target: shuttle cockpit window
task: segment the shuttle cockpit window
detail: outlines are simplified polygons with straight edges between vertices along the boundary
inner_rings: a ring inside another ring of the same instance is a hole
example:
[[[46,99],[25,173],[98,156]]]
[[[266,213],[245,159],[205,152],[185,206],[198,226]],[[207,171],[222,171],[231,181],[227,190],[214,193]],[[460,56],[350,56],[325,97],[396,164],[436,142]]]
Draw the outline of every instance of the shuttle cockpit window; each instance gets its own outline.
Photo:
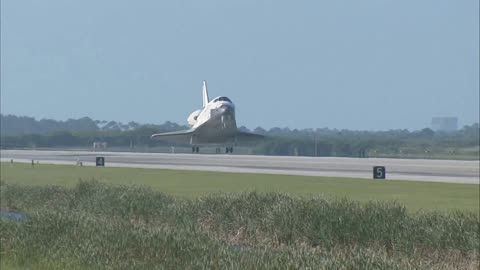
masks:
[[[232,103],[230,99],[226,97],[219,97],[215,99],[214,102],[222,101],[226,101]]]

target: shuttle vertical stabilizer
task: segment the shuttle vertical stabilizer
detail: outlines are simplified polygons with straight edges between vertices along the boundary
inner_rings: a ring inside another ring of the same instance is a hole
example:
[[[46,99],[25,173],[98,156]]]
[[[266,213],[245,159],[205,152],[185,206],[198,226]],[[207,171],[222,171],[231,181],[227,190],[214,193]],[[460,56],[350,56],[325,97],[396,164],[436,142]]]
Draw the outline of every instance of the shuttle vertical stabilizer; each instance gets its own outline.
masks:
[[[203,98],[203,107],[205,107],[208,103],[209,102],[207,86],[206,81],[205,79],[203,82],[202,90]]]

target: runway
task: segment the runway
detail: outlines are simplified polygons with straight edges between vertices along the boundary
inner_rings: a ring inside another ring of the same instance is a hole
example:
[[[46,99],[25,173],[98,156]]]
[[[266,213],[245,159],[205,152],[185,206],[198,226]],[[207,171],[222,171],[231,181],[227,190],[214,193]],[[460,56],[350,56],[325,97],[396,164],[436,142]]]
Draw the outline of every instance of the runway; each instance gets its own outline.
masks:
[[[105,157],[105,165],[109,167],[122,167],[155,168],[189,170],[277,174],[292,175],[350,177],[372,179],[373,175],[373,166],[386,166],[387,180],[400,180],[461,183],[479,184],[479,161],[434,160],[416,159],[395,159],[361,158],[317,157],[291,157],[269,156],[239,155],[221,155],[146,153],[122,152],[63,151],[23,150],[0,150],[1,162],[8,162],[12,159],[17,162],[25,162],[38,161],[42,164],[75,164],[80,160],[84,165],[95,166],[95,157],[100,156]]]

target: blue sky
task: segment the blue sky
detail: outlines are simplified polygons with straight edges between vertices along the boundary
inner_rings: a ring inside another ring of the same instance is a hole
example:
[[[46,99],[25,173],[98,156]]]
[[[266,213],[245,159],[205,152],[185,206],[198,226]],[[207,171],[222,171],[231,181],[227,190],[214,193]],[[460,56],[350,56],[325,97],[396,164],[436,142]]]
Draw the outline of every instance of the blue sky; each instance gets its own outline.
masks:
[[[211,97],[225,95],[235,102],[237,109],[237,123],[248,127],[333,128],[380,130],[403,128],[418,129],[429,126],[433,116],[457,116],[461,125],[479,122],[479,0],[318,1],[243,0],[239,1],[208,0],[148,1],[90,0],[76,1],[70,0],[28,1],[3,0],[1,4],[1,113],[23,115],[62,120],[87,116],[98,120],[134,121],[142,123],[162,123],[168,120],[184,124],[189,114],[201,106],[201,80],[207,79]]]

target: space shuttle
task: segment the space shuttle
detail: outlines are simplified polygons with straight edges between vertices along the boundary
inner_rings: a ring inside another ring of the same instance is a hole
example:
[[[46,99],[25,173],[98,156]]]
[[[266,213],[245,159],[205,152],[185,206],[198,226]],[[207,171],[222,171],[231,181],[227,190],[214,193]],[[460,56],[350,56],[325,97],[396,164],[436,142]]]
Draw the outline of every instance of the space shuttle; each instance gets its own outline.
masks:
[[[239,142],[259,140],[264,138],[263,135],[240,131],[237,127],[235,116],[235,105],[228,97],[220,96],[210,100],[208,94],[207,83],[204,79],[202,87],[203,108],[192,112],[187,119],[191,129],[179,131],[154,134],[150,137],[153,139],[183,143],[189,143],[192,147],[192,153],[199,153],[199,146],[212,145],[217,146],[217,153],[220,151],[218,146],[225,146],[225,153],[233,153],[233,148],[235,144]]]

